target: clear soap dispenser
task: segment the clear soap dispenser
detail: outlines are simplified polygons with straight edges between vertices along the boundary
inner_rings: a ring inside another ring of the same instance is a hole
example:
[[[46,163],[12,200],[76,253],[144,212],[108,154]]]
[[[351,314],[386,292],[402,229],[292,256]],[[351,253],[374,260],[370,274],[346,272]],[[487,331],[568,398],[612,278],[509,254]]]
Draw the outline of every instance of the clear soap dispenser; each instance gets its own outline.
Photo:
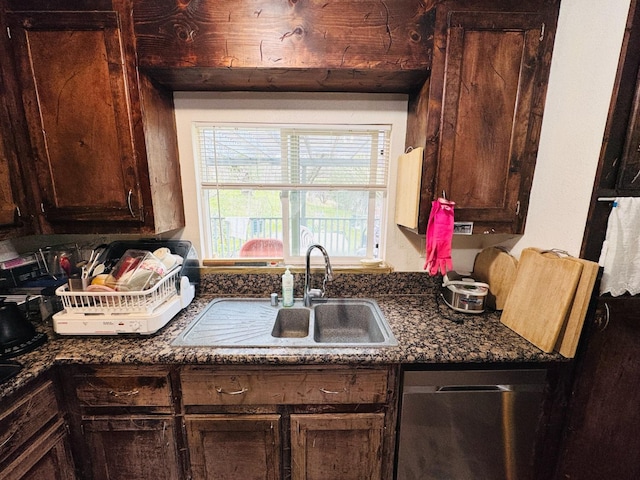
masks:
[[[290,266],[287,266],[285,272],[282,276],[282,287],[283,307],[290,307],[294,305],[294,297],[293,293],[294,285],[294,277],[290,270]]]

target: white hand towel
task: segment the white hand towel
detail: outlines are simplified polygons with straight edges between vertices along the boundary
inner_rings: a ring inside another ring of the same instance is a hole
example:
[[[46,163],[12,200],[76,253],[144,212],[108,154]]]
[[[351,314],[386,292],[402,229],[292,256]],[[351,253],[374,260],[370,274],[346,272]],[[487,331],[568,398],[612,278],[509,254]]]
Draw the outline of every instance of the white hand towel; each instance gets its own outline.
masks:
[[[628,292],[632,295],[640,294],[640,198],[632,197],[623,197],[615,199],[608,221],[606,236],[599,261],[600,266],[604,267],[600,287],[600,294],[609,293],[613,296],[618,296]]]

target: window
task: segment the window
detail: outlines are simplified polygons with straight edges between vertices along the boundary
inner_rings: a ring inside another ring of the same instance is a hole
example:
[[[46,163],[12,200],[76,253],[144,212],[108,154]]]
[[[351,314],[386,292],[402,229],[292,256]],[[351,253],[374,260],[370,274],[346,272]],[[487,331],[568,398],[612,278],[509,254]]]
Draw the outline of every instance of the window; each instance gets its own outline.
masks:
[[[295,261],[305,254],[310,243],[321,243],[337,262],[377,256],[382,238],[388,179],[389,147],[391,127],[386,125],[273,125],[240,123],[222,124],[195,122],[193,126],[198,187],[201,198],[201,220],[206,258],[282,258]]]

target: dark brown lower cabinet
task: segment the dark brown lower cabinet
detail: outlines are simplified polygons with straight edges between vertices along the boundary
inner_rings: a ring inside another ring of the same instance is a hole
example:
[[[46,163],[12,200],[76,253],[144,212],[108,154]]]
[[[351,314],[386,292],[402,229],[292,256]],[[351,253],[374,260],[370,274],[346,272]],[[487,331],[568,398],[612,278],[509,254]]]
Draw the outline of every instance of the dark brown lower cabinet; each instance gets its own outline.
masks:
[[[24,451],[21,455],[0,474],[1,480],[75,480],[76,478],[67,438],[67,430],[61,419],[56,424],[45,432]]]
[[[286,446],[291,453],[291,480],[335,479],[346,480],[381,480],[383,436],[385,421],[384,413],[346,413],[338,414],[323,413],[319,414],[291,414],[290,419],[290,446]],[[280,460],[283,450],[280,432],[282,421],[281,415],[261,414],[242,415],[224,414],[220,415],[189,415],[185,416],[192,480],[220,480],[229,479],[258,480],[280,480],[283,474]]]
[[[176,432],[174,417],[121,416],[115,417],[94,417],[83,420],[82,427],[91,458],[93,480],[174,480],[181,478],[176,445]]]
[[[81,480],[172,480],[184,478],[180,453],[181,424],[176,415],[175,403],[172,391],[172,370],[166,366],[92,365],[66,366],[59,372],[65,394],[65,401],[69,414],[73,452]]]
[[[76,480],[76,475],[68,440],[68,434],[65,421],[59,408],[53,384],[49,379],[43,383],[27,387],[16,395],[14,401],[9,403],[0,402],[0,480]]]
[[[219,480],[236,478],[246,480],[278,480],[282,477],[281,470],[281,441],[280,437],[281,419],[280,415],[186,415],[185,422],[192,480]]]
[[[557,480],[600,480],[604,479],[629,480],[640,478],[640,375],[640,298],[601,299],[599,303],[594,323],[589,325],[585,336],[586,346],[581,362],[577,367],[577,381],[574,388],[564,448]]]
[[[265,480],[387,480],[392,478],[397,384],[397,370],[391,367],[301,366],[258,367],[252,366],[184,366],[179,373],[190,468],[193,480],[226,480],[230,479]]]
[[[82,480],[361,480],[387,480],[392,478],[397,396],[397,366],[321,366],[224,366],[202,365],[165,366],[115,366],[86,365],[66,367],[62,377],[70,419],[73,450]]]

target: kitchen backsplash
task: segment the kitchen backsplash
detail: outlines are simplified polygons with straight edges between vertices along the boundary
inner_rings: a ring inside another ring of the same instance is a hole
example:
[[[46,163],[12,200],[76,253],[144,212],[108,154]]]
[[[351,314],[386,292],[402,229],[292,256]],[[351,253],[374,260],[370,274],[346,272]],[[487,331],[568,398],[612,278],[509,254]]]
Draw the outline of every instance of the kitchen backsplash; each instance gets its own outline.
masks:
[[[372,274],[334,273],[334,280],[326,285],[327,297],[364,297],[377,295],[400,294],[429,294],[436,291],[442,281],[441,277],[430,277],[427,273],[413,272],[394,272],[386,274]],[[199,295],[230,295],[267,297],[274,292],[281,296],[281,273],[273,274],[247,274],[207,273],[203,271],[201,278],[201,282],[199,286]],[[304,273],[295,273],[294,296],[301,297],[304,289]],[[312,287],[317,288],[321,287],[323,276],[320,272],[312,275]]]

